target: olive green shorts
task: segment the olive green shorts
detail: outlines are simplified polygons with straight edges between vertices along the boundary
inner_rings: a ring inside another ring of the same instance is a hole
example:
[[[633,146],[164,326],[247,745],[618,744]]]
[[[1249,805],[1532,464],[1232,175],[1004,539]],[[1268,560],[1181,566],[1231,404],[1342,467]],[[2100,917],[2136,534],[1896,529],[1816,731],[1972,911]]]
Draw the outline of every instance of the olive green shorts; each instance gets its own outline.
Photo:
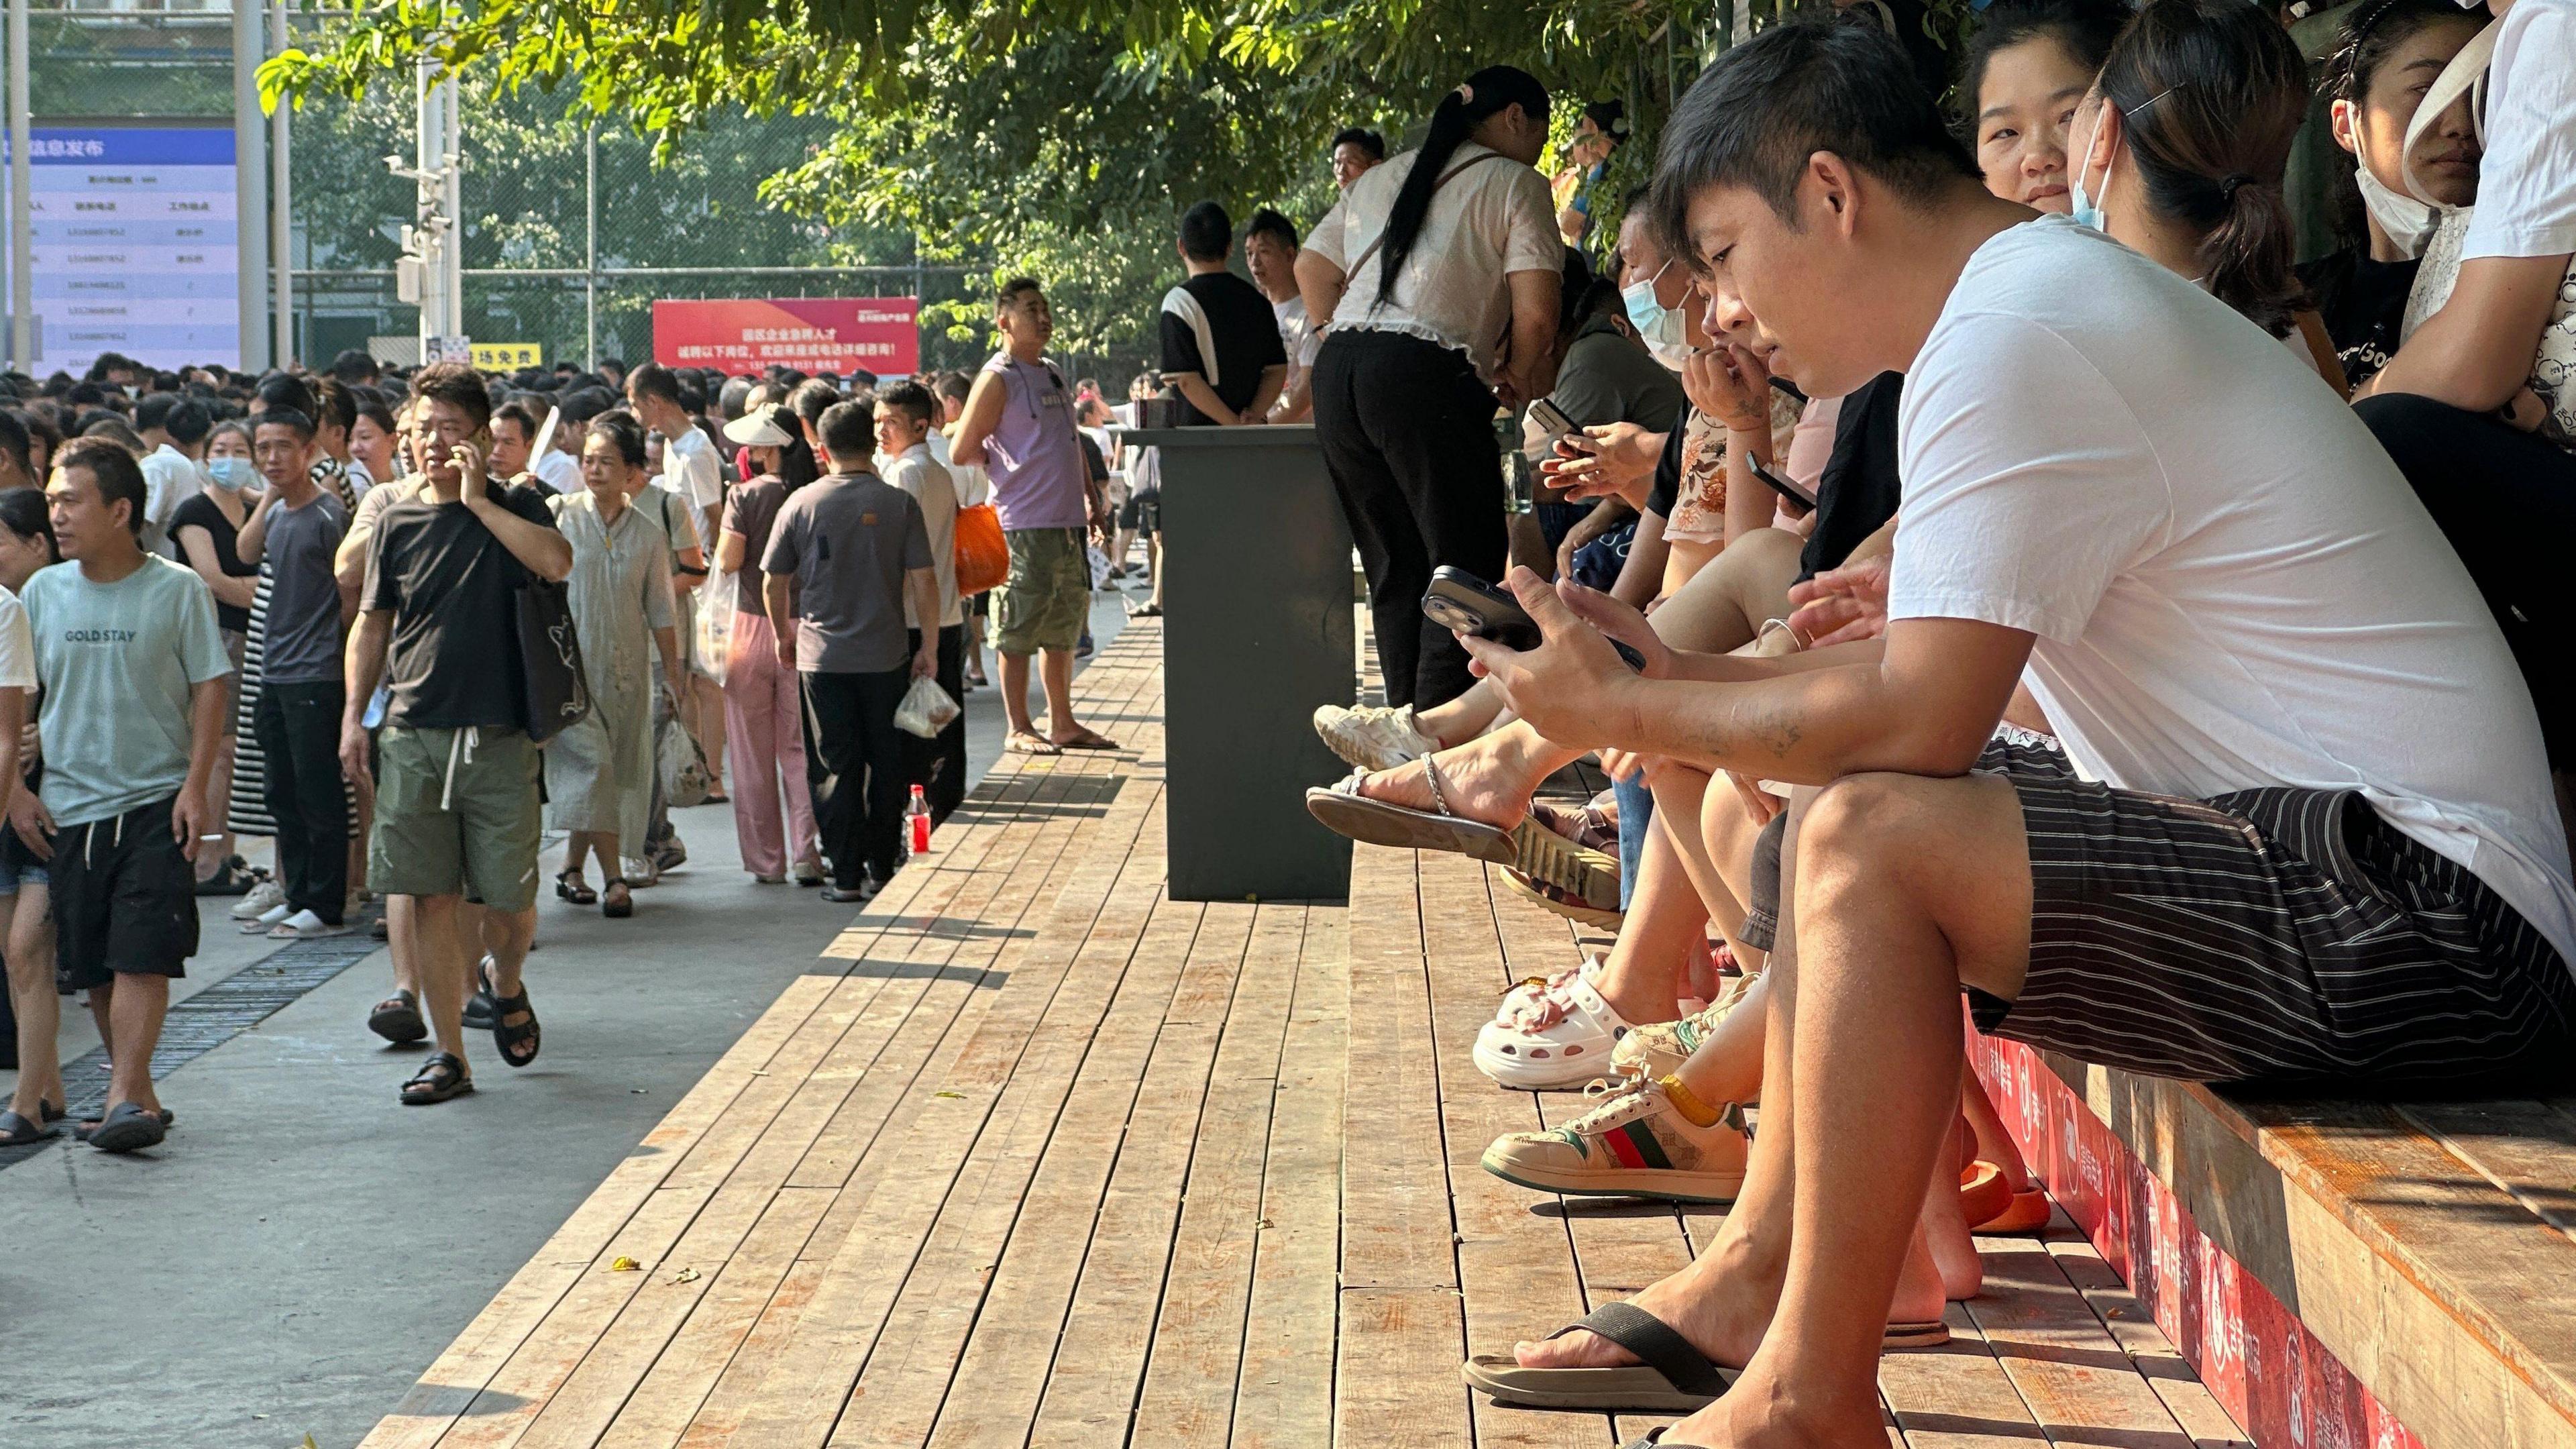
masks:
[[[379,733],[377,793],[369,856],[369,882],[380,893],[419,896],[471,895],[490,908],[507,912],[532,907],[538,887],[541,754],[523,732],[514,729],[452,730],[387,726]]]
[[[1044,650],[1073,650],[1077,645],[1089,615],[1091,578],[1084,531],[1077,529],[1031,529],[1005,532],[1010,561],[1007,581],[999,594],[993,617],[992,646],[1002,654],[1025,655]]]

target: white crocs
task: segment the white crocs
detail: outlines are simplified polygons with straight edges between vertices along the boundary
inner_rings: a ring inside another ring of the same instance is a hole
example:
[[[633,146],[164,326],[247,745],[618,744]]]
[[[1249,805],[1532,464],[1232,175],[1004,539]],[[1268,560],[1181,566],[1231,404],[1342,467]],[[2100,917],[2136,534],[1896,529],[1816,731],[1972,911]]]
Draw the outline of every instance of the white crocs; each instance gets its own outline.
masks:
[[[1526,982],[1507,994],[1494,1020],[1481,1027],[1472,1053],[1475,1066],[1501,1085],[1516,1090],[1578,1089],[1595,1079],[1615,1074],[1611,1049],[1634,1028],[1603,999],[1596,984],[1607,961],[1598,954],[1589,956],[1578,970],[1539,984]]]

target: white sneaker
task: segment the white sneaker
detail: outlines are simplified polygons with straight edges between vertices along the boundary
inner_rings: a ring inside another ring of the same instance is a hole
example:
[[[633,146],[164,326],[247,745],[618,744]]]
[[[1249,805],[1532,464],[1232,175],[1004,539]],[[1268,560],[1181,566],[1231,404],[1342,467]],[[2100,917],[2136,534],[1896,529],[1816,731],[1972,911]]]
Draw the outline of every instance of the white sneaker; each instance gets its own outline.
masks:
[[[1315,709],[1312,724],[1325,744],[1347,763],[1374,771],[1389,770],[1442,748],[1439,742],[1421,733],[1415,726],[1413,707],[1360,706],[1353,708],[1326,705]]]
[[[296,913],[294,908],[281,898],[279,901],[256,917],[244,923],[241,929],[244,934],[258,935],[267,933]]]
[[[272,876],[258,881],[248,893],[230,908],[230,914],[234,919],[246,921],[256,919],[284,903],[285,897],[282,884]]]
[[[326,923],[310,909],[296,911],[279,922],[268,933],[271,939],[290,940],[307,940],[328,938],[348,934],[350,929],[346,924]]]
[[[1561,977],[1535,988],[1518,988],[1504,1000],[1496,1018],[1480,1028],[1471,1058],[1477,1067],[1500,1085],[1517,1090],[1557,1090],[1579,1088],[1595,1079],[1615,1075],[1613,1047],[1634,1028],[1599,993],[1596,985],[1606,962],[1595,955],[1572,978]]]
[[[621,857],[621,875],[631,890],[649,889],[659,884],[660,872],[653,862],[645,858],[631,857]]]

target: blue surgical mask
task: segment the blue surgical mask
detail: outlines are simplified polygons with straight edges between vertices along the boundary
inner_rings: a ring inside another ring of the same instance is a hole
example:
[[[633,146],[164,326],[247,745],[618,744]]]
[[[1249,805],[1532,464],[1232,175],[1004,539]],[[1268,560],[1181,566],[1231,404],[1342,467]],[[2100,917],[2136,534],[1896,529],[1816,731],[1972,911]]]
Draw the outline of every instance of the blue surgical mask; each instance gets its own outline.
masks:
[[[2089,195],[2083,179],[2094,139],[2099,138],[2098,112],[2096,130],[2082,146],[2070,152],[2069,177],[2070,218],[2079,225],[2101,232],[2107,232],[2106,219],[2100,205],[2100,198]],[[2107,195],[2111,173],[2116,164],[2116,152],[2104,171],[2103,194]]]
[[[1681,310],[1664,306],[1656,296],[1656,285],[1670,261],[1652,277],[1624,288],[1621,294],[1628,317],[1651,353],[1668,368],[1678,370],[1681,359],[1687,356],[1686,317]]]
[[[221,456],[207,459],[203,467],[209,478],[219,487],[228,491],[238,491],[250,485],[257,476],[251,460],[237,456]]]

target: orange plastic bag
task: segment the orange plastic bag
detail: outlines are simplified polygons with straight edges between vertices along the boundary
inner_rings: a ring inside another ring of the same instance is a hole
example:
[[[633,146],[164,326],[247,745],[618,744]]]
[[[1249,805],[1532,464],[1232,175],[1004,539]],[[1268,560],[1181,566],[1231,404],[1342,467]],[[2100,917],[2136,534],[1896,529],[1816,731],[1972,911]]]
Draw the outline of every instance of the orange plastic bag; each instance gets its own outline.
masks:
[[[1009,573],[1009,550],[995,509],[990,503],[961,508],[956,515],[953,542],[955,584],[960,597],[971,596],[1003,586]]]

